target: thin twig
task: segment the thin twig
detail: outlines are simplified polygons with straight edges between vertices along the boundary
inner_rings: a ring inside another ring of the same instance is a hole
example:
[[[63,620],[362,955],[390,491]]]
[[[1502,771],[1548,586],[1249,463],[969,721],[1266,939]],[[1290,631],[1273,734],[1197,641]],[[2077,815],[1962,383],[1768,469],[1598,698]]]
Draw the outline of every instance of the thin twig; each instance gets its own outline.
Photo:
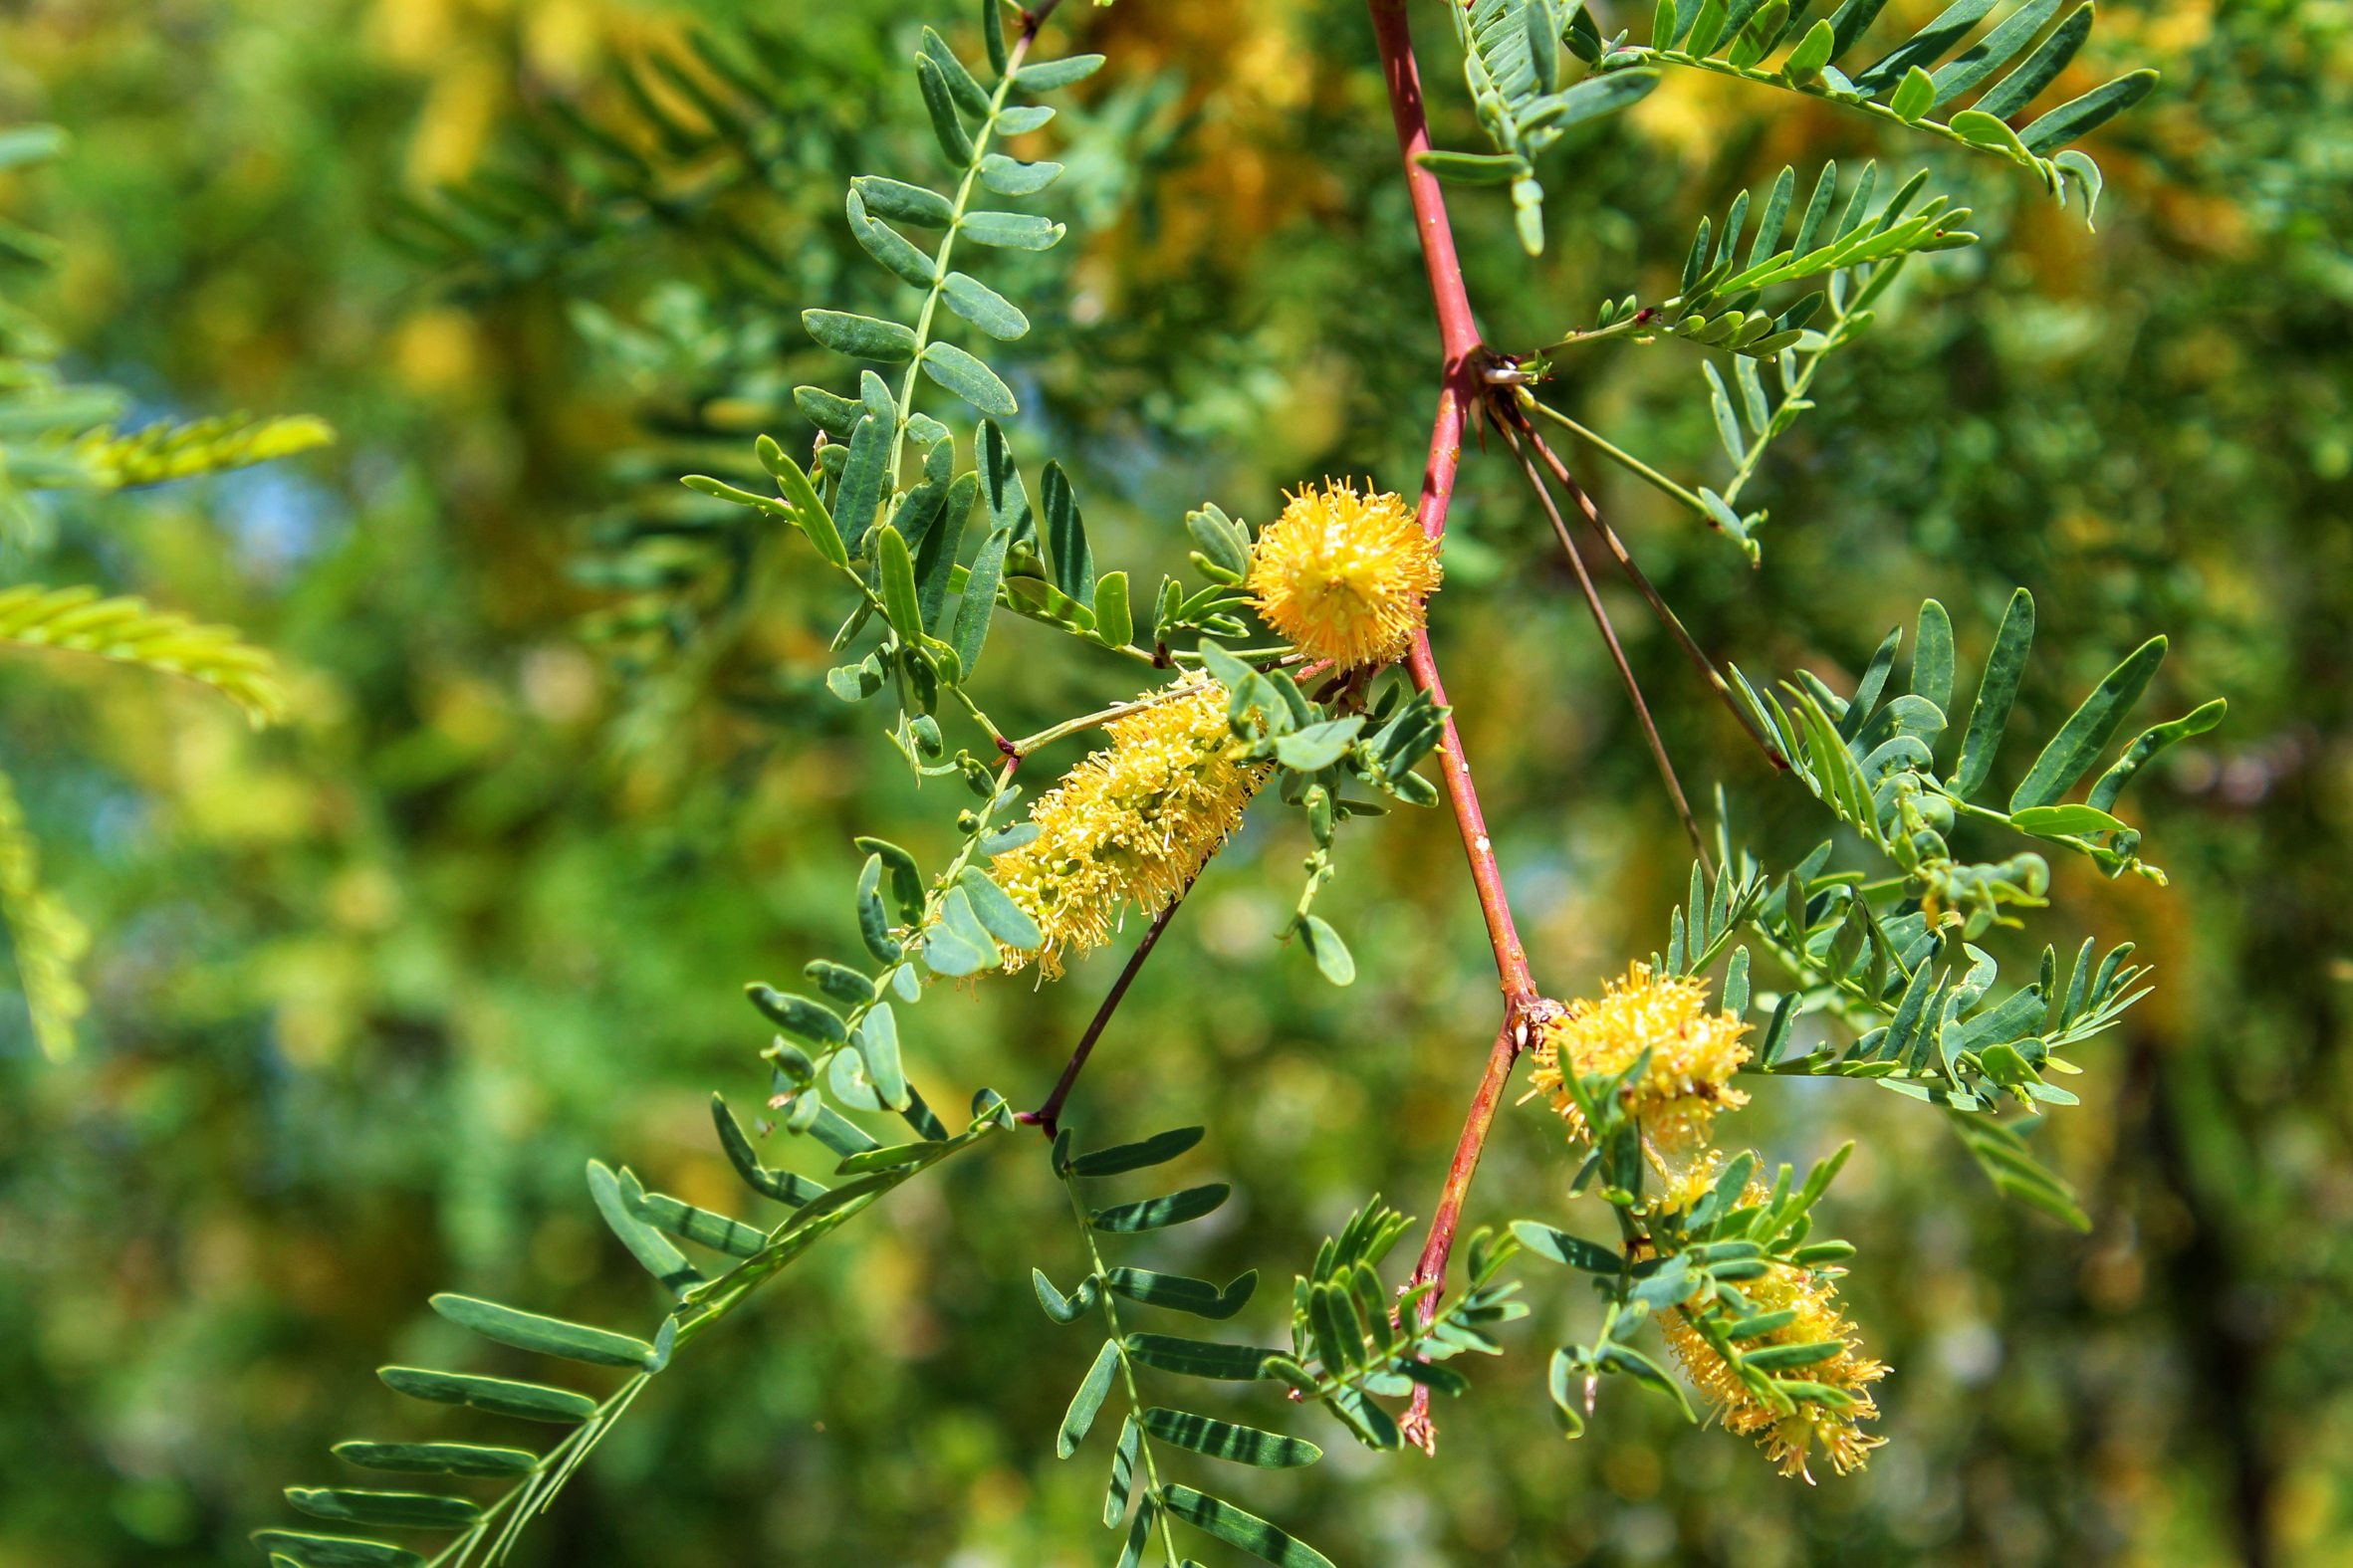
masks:
[[[1642,595],[1720,699],[1778,771],[1786,772],[1790,766],[1777,746],[1741,704],[1728,681],[1637,564],[1623,541],[1606,522],[1587,493],[1536,430],[1523,419],[1519,427],[1552,474],[1576,502],[1585,519],[1605,545],[1622,571]]]
[[[1597,589],[1547,487],[1511,424],[1499,416],[1493,421],[1510,446],[1528,480],[1537,496],[1568,559],[1583,595],[1631,703],[1669,794],[1699,860],[1711,880],[1716,875],[1703,834]]]
[[[1051,1137],[1059,1131],[1058,1118],[1079,1074],[1129,987],[1173,917],[1190,887],[1190,883],[1156,916],[1103,1001],[1044,1105],[1038,1111],[1018,1114],[1021,1123],[1040,1126]]]
[[[1548,417],[1588,442],[1605,455],[1680,502],[1712,528],[1720,528],[1702,499],[1696,494],[1568,416],[1535,398],[1531,394],[1521,406]]]

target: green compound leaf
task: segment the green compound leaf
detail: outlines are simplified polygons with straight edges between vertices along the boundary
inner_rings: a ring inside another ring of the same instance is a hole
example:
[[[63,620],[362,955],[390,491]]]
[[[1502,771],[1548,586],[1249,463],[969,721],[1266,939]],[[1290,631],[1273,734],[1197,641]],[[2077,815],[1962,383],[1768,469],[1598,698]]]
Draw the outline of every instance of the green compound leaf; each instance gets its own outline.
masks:
[[[1141,1423],[1149,1435],[1196,1454],[1263,1468],[1302,1467],[1321,1458],[1322,1451],[1313,1443],[1155,1406],[1142,1412]]]
[[[1120,1350],[1117,1340],[1106,1339],[1084,1378],[1072,1396],[1057,1438],[1058,1457],[1066,1458],[1072,1456],[1091,1428],[1094,1419],[1109,1391],[1113,1377],[1120,1365]]]
[[[626,1335],[533,1314],[478,1298],[445,1292],[430,1297],[432,1309],[449,1321],[495,1341],[529,1351],[594,1365],[640,1370],[654,1350],[650,1344]]]
[[[1140,1142],[1114,1146],[1080,1155],[1070,1162],[1069,1169],[1074,1176],[1107,1177],[1159,1165],[1177,1158],[1197,1145],[1204,1135],[1204,1128],[1196,1126],[1164,1131]]]
[[[1278,1568],[1334,1568],[1327,1557],[1265,1520],[1238,1507],[1185,1486],[1171,1485],[1162,1488],[1162,1503],[1168,1512]]]
[[[1093,1212],[1089,1217],[1089,1225],[1096,1231],[1114,1233],[1129,1233],[1177,1226],[1210,1214],[1227,1202],[1232,1190],[1230,1184],[1216,1183],[1189,1189],[1174,1194]]]
[[[528,1474],[538,1467],[539,1456],[521,1450],[454,1444],[381,1443],[349,1440],[334,1447],[334,1455],[359,1467],[399,1473],[504,1476]]]

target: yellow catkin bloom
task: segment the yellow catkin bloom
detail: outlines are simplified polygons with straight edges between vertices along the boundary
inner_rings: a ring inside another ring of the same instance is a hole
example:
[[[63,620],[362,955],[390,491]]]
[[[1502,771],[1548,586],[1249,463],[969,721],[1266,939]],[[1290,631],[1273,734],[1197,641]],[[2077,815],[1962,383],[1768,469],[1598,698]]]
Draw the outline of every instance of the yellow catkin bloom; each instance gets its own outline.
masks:
[[[1854,1324],[1845,1320],[1829,1274],[1787,1263],[1771,1262],[1766,1273],[1740,1286],[1758,1312],[1794,1311],[1790,1324],[1743,1343],[1744,1348],[1838,1341],[1844,1346],[1836,1355],[1793,1372],[1791,1378],[1837,1388],[1853,1398],[1852,1408],[1841,1411],[1820,1403],[1798,1402],[1790,1415],[1778,1414],[1746,1385],[1679,1309],[1659,1314],[1660,1331],[1688,1379],[1701,1394],[1717,1405],[1728,1431],[1756,1438],[1783,1475],[1812,1478],[1806,1464],[1811,1444],[1818,1440],[1838,1475],[1863,1466],[1868,1453],[1886,1440],[1863,1433],[1858,1424],[1878,1418],[1868,1387],[1885,1376],[1885,1365],[1863,1354]],[[1752,1182],[1743,1202],[1759,1204],[1770,1195],[1762,1183]]]
[[[1237,826],[1266,770],[1236,761],[1225,687],[1213,682],[1187,695],[1148,705],[1106,724],[1114,744],[1085,758],[1030,809],[1041,834],[1029,844],[994,857],[990,875],[1035,921],[1047,939],[1035,953],[1007,952],[1008,973],[1035,959],[1046,978],[1059,979],[1065,959],[1104,944],[1125,904],[1155,915],[1177,897]]]
[[[1590,1135],[1566,1085],[1563,1072],[1617,1074],[1648,1049],[1652,1052],[1646,1071],[1626,1085],[1620,1097],[1642,1127],[1647,1152],[1667,1183],[1666,1206],[1688,1202],[1713,1181],[1720,1158],[1706,1148],[1715,1114],[1747,1104],[1748,1096],[1728,1083],[1752,1052],[1741,1040],[1750,1028],[1729,1011],[1708,1012],[1706,984],[1692,977],[1654,978],[1648,965],[1636,961],[1623,981],[1609,982],[1602,999],[1577,1001],[1546,1024],[1534,1050],[1533,1088],[1546,1093],[1577,1141]]]
[[[1403,656],[1426,621],[1425,596],[1439,587],[1442,574],[1437,546],[1427,538],[1408,504],[1396,494],[1359,495],[1347,481],[1327,481],[1322,490],[1302,487],[1258,540],[1247,583],[1258,611],[1270,626],[1307,655],[1346,670],[1389,663]]]

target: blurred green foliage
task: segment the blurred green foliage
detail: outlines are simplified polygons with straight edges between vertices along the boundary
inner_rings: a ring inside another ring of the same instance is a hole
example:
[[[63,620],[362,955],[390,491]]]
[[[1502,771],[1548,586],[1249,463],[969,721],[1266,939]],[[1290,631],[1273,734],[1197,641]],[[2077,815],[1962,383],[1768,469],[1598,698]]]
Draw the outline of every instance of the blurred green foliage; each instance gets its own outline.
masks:
[[[724,657],[683,662],[613,588],[699,454],[798,426],[779,392],[826,363],[791,325],[801,304],[860,305],[838,190],[921,135],[901,67],[929,7],[737,8],[777,34],[798,108],[776,136],[670,207],[622,200],[597,244],[560,226],[534,257],[420,256],[413,212],[447,179],[548,169],[551,104],[627,118],[614,63],[680,55],[685,16],[616,4],[75,0],[0,20],[0,118],[64,124],[72,154],[0,190],[9,218],[62,240],[64,268],[23,303],[147,414],[317,411],[346,436],[331,453],[133,496],[60,498],[44,571],[239,624],[288,664],[293,722],[257,738],[218,700],[57,654],[10,656],[0,730],[53,885],[97,931],[81,1056],[46,1065],[15,1006],[0,1010],[0,1564],[245,1562],[285,1483],[327,1480],[329,1440],[437,1430],[367,1374],[454,1349],[423,1297],[445,1285],[597,1321],[635,1321],[649,1288],[583,1202],[582,1162],[597,1154],[710,1208],[734,1208],[703,1103],[760,1091],[740,985],[850,946],[851,830],[938,846],[942,815],[856,711],[824,700],[819,600],[788,583],[732,628]],[[1551,342],[1633,275],[1663,296],[1693,221],[1789,161],[1870,156],[1934,168],[1988,243],[1917,262],[1869,339],[1828,368],[1752,494],[1773,514],[1761,570],[1653,495],[1568,452],[1704,644],[1751,667],[1851,676],[1923,594],[1944,598],[1972,666],[2014,584],[2035,590],[2049,649],[2020,701],[2037,735],[2147,631],[2174,635],[2160,707],[2228,696],[2232,721],[2148,780],[2140,803],[2172,893],[2062,867],[2052,897],[2065,927],[2142,944],[2162,989],[2086,1058],[2085,1104],[2040,1135],[2096,1222],[2081,1238],[2000,1203],[1930,1113],[1859,1084],[1763,1080],[1742,1131],[1778,1157],[1871,1133],[1824,1208],[1873,1263],[1851,1277],[1854,1315],[1893,1370],[1871,1470],[1812,1490],[1777,1479],[1747,1446],[1621,1396],[1570,1446],[1544,1413],[1542,1357],[1592,1312],[1559,1273],[1536,1272],[1505,1365],[1448,1409],[1436,1460],[1355,1454],[1244,1490],[1345,1560],[1373,1563],[2337,1563],[2353,1537],[2352,1080],[2346,1071],[2353,500],[2353,40],[2341,5],[2172,2],[2106,13],[2090,52],[2166,70],[2160,94],[2093,141],[2110,181],[2097,235],[2007,171],[1713,79],[1680,81],[1545,154],[1547,254],[1525,256],[1502,191],[1451,197],[1491,342]],[[1368,28],[1339,0],[1127,4],[1065,18],[1113,63],[1036,147],[1072,164],[1073,236],[1032,279],[1024,417],[1084,457],[1088,519],[1123,559],[1178,569],[1200,500],[1264,521],[1284,488],[1330,473],[1411,489],[1427,427],[1434,336]],[[523,1550],[529,1561],[1047,1564],[1097,1560],[1096,1469],[1056,1463],[1050,1436],[1086,1353],[1037,1313],[1027,1269],[1078,1272],[1047,1164],[1010,1138],[893,1198],[656,1385]],[[1213,1135],[1179,1170],[1236,1183],[1229,1208],[1146,1261],[1282,1277],[1372,1191],[1425,1214],[1493,1021],[1492,966],[1446,821],[1409,815],[1352,838],[1327,903],[1364,972],[1339,993],[1272,943],[1304,841],[1270,820],[1222,855],[1109,1035],[1070,1115],[1092,1142],[1199,1119]],[[1619,692],[1526,491],[1500,460],[1468,463],[1433,620],[1538,976],[1568,996],[1657,945],[1687,857]],[[1118,958],[1043,992],[1001,982],[929,1007],[908,1057],[935,1101],[985,1080],[1023,1102],[1044,1089]],[[1819,827],[1627,599],[1616,618],[1686,778],[1727,777],[1734,814],[1783,861]],[[1687,359],[1606,344],[1562,363],[1558,399],[1699,467],[1715,441]],[[1551,1117],[1506,1112],[1471,1218],[1558,1213],[1571,1166]],[[1004,658],[1005,709],[1053,721],[1099,693],[1061,660]],[[1416,12],[1442,144],[1476,144],[1435,14]],[[727,605],[725,560],[679,551],[689,606]]]

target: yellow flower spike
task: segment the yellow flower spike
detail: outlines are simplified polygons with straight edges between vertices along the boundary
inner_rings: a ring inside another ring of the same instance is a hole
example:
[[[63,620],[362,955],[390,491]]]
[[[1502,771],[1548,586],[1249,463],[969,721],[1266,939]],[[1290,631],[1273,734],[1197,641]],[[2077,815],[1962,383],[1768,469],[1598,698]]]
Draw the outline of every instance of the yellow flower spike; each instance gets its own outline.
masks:
[[[1797,1402],[1792,1413],[1780,1414],[1751,1389],[1680,1309],[1659,1314],[1659,1328],[1680,1366],[1697,1391],[1717,1406],[1727,1430],[1756,1439],[1783,1475],[1813,1479],[1806,1463],[1812,1443],[1818,1442],[1840,1476],[1863,1466],[1869,1453],[1886,1439],[1861,1432],[1859,1424],[1877,1419],[1878,1412],[1867,1387],[1885,1377],[1886,1365],[1863,1354],[1855,1326],[1844,1318],[1830,1273],[1772,1260],[1764,1274],[1739,1286],[1759,1314],[1788,1310],[1795,1315],[1785,1326],[1740,1343],[1744,1352],[1775,1345],[1838,1342],[1842,1348],[1830,1357],[1795,1370],[1788,1379],[1827,1386],[1845,1393],[1853,1402],[1846,1410],[1815,1402]],[[1750,1182],[1743,1204],[1761,1204],[1770,1196],[1764,1182]]]
[[[1649,1049],[1648,1069],[1625,1085],[1620,1097],[1641,1125],[1645,1145],[1666,1186],[1656,1207],[1674,1208],[1695,1198],[1712,1183],[1722,1158],[1706,1148],[1716,1113],[1745,1106],[1749,1096],[1728,1086],[1733,1074],[1752,1054],[1742,1038],[1751,1028],[1728,1011],[1708,1012],[1706,984],[1692,977],[1654,978],[1648,964],[1632,963],[1624,980],[1610,982],[1600,1000],[1579,1000],[1546,1023],[1534,1050],[1533,1088],[1546,1093],[1576,1141],[1590,1136],[1562,1074],[1618,1074]]]
[[[1198,690],[1137,709],[1105,726],[1114,740],[1110,748],[1089,754],[1030,809],[1040,835],[1029,844],[994,857],[990,876],[1035,920],[1046,940],[1035,953],[1007,952],[1009,974],[1035,958],[1046,979],[1059,979],[1065,959],[1104,944],[1121,909],[1130,902],[1151,916],[1176,899],[1235,828],[1267,771],[1235,760],[1226,688],[1212,681]]]
[[[1342,671],[1390,663],[1403,656],[1426,621],[1425,597],[1440,586],[1442,574],[1437,546],[1425,536],[1410,506],[1396,494],[1359,495],[1346,481],[1327,481],[1322,490],[1302,487],[1258,540],[1247,581],[1256,608],[1269,625],[1301,651]]]

